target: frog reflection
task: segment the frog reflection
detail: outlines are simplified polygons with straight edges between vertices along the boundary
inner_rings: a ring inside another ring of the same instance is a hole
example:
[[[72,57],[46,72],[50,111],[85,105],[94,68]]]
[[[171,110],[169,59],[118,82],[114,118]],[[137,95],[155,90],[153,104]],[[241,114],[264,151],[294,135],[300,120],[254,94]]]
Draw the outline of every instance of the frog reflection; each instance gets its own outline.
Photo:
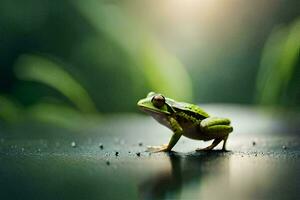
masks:
[[[183,192],[186,192],[187,188],[194,188],[195,186],[196,190],[188,190],[189,192],[193,192],[192,196],[199,194],[199,190],[202,185],[209,179],[221,175],[222,179],[228,180],[229,161],[228,157],[229,157],[230,152],[225,152],[217,150],[213,152],[209,152],[189,153],[187,154],[171,152],[169,155],[169,158],[171,166],[171,170],[165,170],[160,172],[156,175],[147,180],[139,185],[139,189],[140,199],[177,199],[181,196]]]

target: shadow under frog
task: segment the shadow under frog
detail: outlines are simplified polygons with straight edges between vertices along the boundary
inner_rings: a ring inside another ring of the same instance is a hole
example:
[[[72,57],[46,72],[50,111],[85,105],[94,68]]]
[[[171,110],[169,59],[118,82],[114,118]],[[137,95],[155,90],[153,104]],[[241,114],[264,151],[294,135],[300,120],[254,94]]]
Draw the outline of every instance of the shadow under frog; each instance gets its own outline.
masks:
[[[229,167],[229,157],[232,152],[227,152],[216,150],[211,152],[197,152],[185,153],[169,152],[169,159],[171,166],[171,170],[165,170],[161,171],[154,176],[147,180],[143,182],[139,185],[139,195],[140,199],[174,199],[180,195],[184,187],[189,186],[196,186],[197,190],[201,188],[203,181],[209,179],[210,176],[217,176],[221,174],[224,175],[228,175]]]

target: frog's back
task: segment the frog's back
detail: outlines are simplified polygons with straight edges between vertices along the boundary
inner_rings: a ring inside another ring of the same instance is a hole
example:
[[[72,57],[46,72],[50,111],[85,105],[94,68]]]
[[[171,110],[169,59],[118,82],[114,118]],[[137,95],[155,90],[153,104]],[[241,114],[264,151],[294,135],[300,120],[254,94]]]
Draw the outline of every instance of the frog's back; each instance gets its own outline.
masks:
[[[183,112],[187,113],[192,116],[199,120],[205,119],[206,118],[210,116],[203,110],[198,106],[197,105],[183,102],[177,102],[172,105],[172,106],[175,110],[179,111],[183,111]]]

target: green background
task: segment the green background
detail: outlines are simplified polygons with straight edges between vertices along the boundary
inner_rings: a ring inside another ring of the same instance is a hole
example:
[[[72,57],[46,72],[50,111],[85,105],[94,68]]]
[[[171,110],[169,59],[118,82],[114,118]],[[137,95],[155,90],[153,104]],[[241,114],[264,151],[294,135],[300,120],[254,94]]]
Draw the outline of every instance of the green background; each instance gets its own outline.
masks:
[[[118,113],[137,112],[136,102],[150,91],[156,91],[174,99],[196,103],[220,103],[262,105],[277,108],[300,108],[300,70],[299,66],[300,26],[300,1],[223,1],[215,2],[190,0],[186,2],[168,1],[98,1],[94,0],[82,1],[33,0],[23,1],[1,0],[0,7],[0,120],[9,123],[31,118],[44,120],[65,125],[83,116],[89,115],[100,116],[106,113]]]

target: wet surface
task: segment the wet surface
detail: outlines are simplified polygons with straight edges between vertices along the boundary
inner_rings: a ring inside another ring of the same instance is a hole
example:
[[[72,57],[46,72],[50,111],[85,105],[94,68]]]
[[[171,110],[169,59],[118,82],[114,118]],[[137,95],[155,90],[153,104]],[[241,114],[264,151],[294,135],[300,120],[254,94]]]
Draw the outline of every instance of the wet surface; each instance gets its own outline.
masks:
[[[73,130],[68,130],[50,125],[33,122],[22,123],[8,128],[1,125],[0,144],[0,199],[300,199],[300,142],[297,113],[285,115],[271,113],[250,108],[207,106],[206,110],[219,116],[231,117],[235,131],[230,136],[227,144],[228,152],[217,150],[210,152],[195,152],[195,148],[208,146],[211,142],[195,141],[182,137],[172,153],[151,154],[145,151],[147,145],[159,145],[167,142],[170,136],[170,131],[158,124],[149,117],[134,115],[113,116],[105,118],[98,124],[85,128]]]

